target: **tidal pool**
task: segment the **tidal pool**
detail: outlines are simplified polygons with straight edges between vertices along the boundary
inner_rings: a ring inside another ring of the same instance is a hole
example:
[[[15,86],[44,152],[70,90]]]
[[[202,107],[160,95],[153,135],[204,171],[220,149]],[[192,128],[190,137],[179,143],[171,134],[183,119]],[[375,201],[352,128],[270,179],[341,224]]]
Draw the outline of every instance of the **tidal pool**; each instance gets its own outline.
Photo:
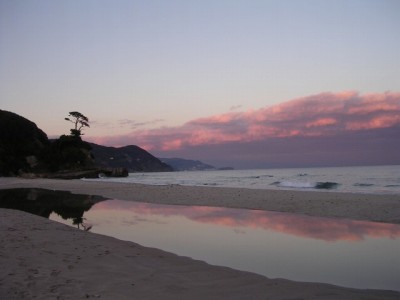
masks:
[[[214,265],[220,265],[261,274],[271,278],[282,278],[300,281],[322,282],[351,287],[400,290],[400,225],[349,220],[311,217],[292,214],[251,210],[208,207],[159,205],[116,200],[108,200],[94,205],[85,215],[85,221],[93,226],[91,231],[138,243],[142,245],[161,249],[181,255],[205,261]],[[65,222],[56,214],[51,214],[50,219]]]
[[[50,209],[49,204],[57,202],[50,199],[60,199],[56,192],[35,189],[28,193],[30,200],[24,200],[31,206],[36,201],[47,207],[45,217],[76,227],[85,228],[90,224],[90,231],[137,243],[205,261],[209,263],[262,274],[270,278],[283,278],[299,281],[322,282],[348,287],[361,288],[400,290],[400,225],[383,223],[313,217],[285,213],[212,207],[163,205],[116,200],[106,200],[100,197],[83,195],[74,195],[63,191],[62,201],[58,200],[57,209]],[[63,211],[60,206],[61,201],[67,205],[67,209]],[[0,190],[0,207],[5,203]],[[44,201],[40,193],[46,193]]]

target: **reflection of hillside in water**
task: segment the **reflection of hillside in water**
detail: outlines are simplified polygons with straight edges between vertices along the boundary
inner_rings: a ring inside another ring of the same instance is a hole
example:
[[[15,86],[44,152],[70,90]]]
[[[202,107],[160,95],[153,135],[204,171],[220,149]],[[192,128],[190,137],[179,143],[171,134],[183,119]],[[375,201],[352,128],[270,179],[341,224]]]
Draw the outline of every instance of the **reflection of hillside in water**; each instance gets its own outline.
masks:
[[[18,188],[14,189],[10,189],[0,190],[0,208],[16,209],[47,218],[54,212],[59,215],[64,219],[73,219],[73,224],[78,225],[83,223],[83,217],[84,213],[90,210],[94,204],[106,200],[106,197],[76,194],[65,191],[57,191],[35,188]]]
[[[134,214],[142,216],[148,215],[173,216],[182,216],[196,222],[238,228],[250,228],[268,230],[284,233],[297,236],[327,241],[359,241],[369,237],[379,237],[396,238],[400,237],[400,225],[396,224],[382,223],[344,219],[339,219],[316,217],[295,214],[256,210],[223,208],[219,207],[186,206],[168,205],[163,205],[113,200],[98,203],[94,208],[96,210],[112,211],[114,215],[118,215],[118,211],[126,213],[128,211]]]

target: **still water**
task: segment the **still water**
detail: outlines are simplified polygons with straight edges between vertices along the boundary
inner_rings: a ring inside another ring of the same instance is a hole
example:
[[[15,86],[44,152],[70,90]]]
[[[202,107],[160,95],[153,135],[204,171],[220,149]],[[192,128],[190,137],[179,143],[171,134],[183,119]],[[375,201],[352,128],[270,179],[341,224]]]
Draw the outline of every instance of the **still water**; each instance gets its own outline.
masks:
[[[271,278],[282,278],[300,281],[323,282],[349,287],[400,290],[400,225],[348,220],[322,218],[264,211],[205,207],[174,206],[149,204],[115,200],[108,200],[94,204],[92,208],[84,214],[84,222],[92,224],[91,231],[182,255],[205,261],[214,265],[228,266],[236,269],[249,271],[261,274]],[[72,224],[53,213],[49,218],[57,221]]]
[[[400,290],[400,225],[349,220],[313,217],[284,213],[251,210],[208,207],[161,205],[115,200],[110,200],[97,196],[71,194],[67,192],[38,189],[0,189],[0,208],[18,209],[73,226],[82,229],[91,225],[90,231],[137,243],[205,261],[209,263],[262,274],[270,278],[282,278],[300,281],[323,282],[347,287]]]

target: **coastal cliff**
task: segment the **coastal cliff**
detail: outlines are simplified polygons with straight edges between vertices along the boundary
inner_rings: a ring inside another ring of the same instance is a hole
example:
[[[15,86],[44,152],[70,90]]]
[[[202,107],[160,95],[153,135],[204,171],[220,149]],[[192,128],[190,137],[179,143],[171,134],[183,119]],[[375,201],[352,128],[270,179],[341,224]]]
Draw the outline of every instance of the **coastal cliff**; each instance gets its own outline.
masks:
[[[128,172],[147,172],[172,171],[172,168],[138,146],[128,146],[119,148],[107,147],[83,141],[80,136],[62,135],[57,139],[49,140],[46,134],[33,122],[12,112],[0,110],[0,176],[46,177],[67,179],[87,177],[97,177],[100,173],[109,176],[128,176]]]
[[[2,110],[0,110],[0,176],[16,176],[21,171],[38,171],[45,168],[43,161],[45,152],[49,147],[50,143],[47,136],[42,130],[38,128],[36,124],[29,120],[14,113]]]

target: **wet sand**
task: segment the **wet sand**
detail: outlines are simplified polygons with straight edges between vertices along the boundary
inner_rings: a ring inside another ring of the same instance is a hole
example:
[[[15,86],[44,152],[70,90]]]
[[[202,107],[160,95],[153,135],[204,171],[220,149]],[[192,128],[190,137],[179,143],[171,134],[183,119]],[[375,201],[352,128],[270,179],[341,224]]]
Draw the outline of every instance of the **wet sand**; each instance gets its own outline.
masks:
[[[33,215],[18,211],[0,209],[0,232],[2,242],[0,248],[0,299],[177,299],[396,299],[400,299],[400,292],[352,289],[317,283],[302,283],[279,279],[269,279],[260,275],[209,265],[203,262],[112,238],[80,230]],[[66,180],[0,178],[0,189],[31,187],[70,191],[74,193],[97,195],[111,198],[167,204],[200,205],[258,209],[297,213],[317,216],[400,223],[400,195],[372,195],[308,192],[280,191],[178,186],[148,186],[131,184]]]

